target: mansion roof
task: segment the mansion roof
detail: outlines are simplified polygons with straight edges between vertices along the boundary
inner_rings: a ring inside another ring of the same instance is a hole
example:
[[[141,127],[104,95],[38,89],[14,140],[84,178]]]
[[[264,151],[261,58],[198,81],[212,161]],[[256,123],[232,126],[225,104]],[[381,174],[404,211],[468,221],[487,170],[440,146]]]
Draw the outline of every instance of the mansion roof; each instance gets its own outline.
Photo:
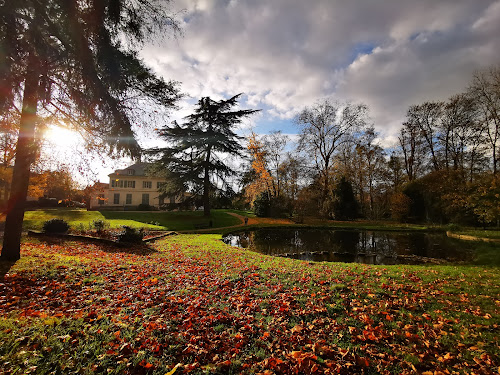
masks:
[[[114,170],[116,171],[112,173],[108,176],[116,175],[135,176],[146,176],[146,169],[152,164],[143,162],[138,162],[126,168],[122,169]]]

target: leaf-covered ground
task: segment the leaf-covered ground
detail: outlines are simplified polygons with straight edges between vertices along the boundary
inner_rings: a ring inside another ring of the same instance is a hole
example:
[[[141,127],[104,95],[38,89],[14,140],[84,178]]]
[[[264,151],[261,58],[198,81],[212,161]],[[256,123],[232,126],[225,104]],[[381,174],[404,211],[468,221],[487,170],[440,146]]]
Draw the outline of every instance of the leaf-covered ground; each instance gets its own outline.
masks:
[[[0,281],[0,373],[102,374],[259,373],[269,374],[406,373],[442,374],[467,373],[486,374],[499,372],[500,272],[498,268],[470,267],[379,266],[312,263],[280,258],[274,258],[223,245],[218,235],[179,235],[157,243],[152,250],[143,248],[125,252],[99,245],[65,242],[50,244],[32,241],[23,244],[21,258]]]

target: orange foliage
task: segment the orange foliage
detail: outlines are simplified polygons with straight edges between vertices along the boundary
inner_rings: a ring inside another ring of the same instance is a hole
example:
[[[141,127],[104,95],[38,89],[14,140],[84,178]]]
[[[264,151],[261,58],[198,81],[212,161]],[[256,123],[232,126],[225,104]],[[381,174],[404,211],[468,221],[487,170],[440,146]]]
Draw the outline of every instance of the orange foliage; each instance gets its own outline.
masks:
[[[248,199],[252,202],[255,200],[256,196],[265,191],[269,191],[272,184],[273,178],[270,174],[267,167],[266,154],[263,143],[257,139],[256,134],[252,132],[248,139],[248,143],[247,147],[252,157],[252,169],[255,171],[257,178],[248,185],[245,190],[245,193]]]

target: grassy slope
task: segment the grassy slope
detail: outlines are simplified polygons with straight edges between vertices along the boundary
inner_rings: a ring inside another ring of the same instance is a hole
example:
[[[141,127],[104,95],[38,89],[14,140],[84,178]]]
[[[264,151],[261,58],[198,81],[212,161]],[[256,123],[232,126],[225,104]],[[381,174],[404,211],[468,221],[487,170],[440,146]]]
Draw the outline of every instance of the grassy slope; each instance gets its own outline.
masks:
[[[374,266],[354,264],[313,263],[270,257],[224,245],[218,235],[179,235],[158,243],[153,252],[118,252],[114,249],[95,245],[70,243],[52,244],[30,242],[23,245],[22,258],[11,270],[0,285],[0,362],[5,370],[21,373],[140,373],[165,374],[177,363],[183,364],[181,370],[197,373],[248,373],[269,370],[279,373],[422,373],[433,370],[484,373],[499,371],[500,273],[499,268],[444,266]]]
[[[66,220],[74,228],[81,224],[87,227],[94,220],[104,220],[109,221],[111,227],[119,227],[123,225],[127,225],[133,227],[145,227],[155,229],[178,230],[186,230],[195,229],[195,224],[208,224],[211,219],[213,227],[220,227],[239,224],[241,222],[236,218],[227,214],[220,210],[213,210],[211,218],[204,218],[202,212],[153,212],[115,211],[90,211],[74,209],[44,209],[46,210],[27,211],[25,214],[24,225],[26,229],[41,229],[43,222],[52,218],[60,218]],[[157,223],[160,225],[155,225],[150,223]]]

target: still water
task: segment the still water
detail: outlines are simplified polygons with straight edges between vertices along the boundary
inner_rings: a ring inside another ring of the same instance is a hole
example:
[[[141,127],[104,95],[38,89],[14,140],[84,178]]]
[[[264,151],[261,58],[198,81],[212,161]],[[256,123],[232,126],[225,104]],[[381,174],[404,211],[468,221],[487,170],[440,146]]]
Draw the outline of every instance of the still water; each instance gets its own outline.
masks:
[[[255,230],[228,234],[223,237],[223,241],[227,244],[248,249],[269,255],[280,256],[312,261],[353,262],[369,264],[417,264],[451,262],[466,262],[471,260],[473,255],[473,243],[449,238],[444,233],[398,232],[316,229],[291,229],[261,228]]]

